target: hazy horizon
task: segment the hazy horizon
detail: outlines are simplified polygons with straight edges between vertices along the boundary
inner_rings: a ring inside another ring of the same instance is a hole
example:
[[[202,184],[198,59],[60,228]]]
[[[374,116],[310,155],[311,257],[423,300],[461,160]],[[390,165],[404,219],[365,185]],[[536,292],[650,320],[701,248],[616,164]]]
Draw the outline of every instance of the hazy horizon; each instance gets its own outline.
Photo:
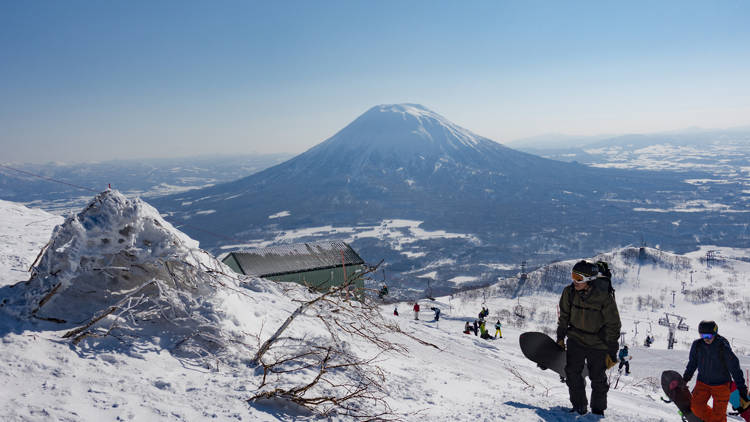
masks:
[[[232,158],[258,156],[288,155],[292,157],[303,153],[314,146],[326,140],[326,137],[300,151],[291,151],[263,152],[253,151],[229,153],[214,152],[154,155],[131,156],[127,158],[109,157],[85,160],[76,158],[65,160],[53,160],[45,159],[19,161],[7,160],[0,163],[18,163],[34,165],[53,163],[61,165],[73,165],[82,163],[93,164],[115,161],[150,160],[188,160],[219,159],[223,157]],[[543,133],[502,142],[490,139],[513,148],[521,148],[526,145],[524,141],[543,139],[560,139],[555,145],[561,148],[571,148],[576,146],[568,142],[576,140],[589,139],[593,141],[632,135],[654,135],[674,133],[678,133],[689,130],[721,131],[736,129],[745,129],[750,130],[750,124],[723,128],[711,128],[691,127],[648,133],[626,132],[620,133],[598,134]],[[550,147],[546,145],[537,147],[543,148]]]
[[[585,0],[569,3],[479,1],[468,5],[444,2],[289,1],[269,3],[230,1],[216,4],[193,1],[107,3],[80,1],[61,3],[3,3],[0,7],[0,141],[4,161],[38,163],[262,153],[300,153],[330,137],[372,106],[387,103],[419,103],[475,133],[501,143],[558,133],[574,137],[675,131],[692,127],[728,128],[750,125],[750,26],[750,3],[737,1],[710,3],[699,1],[632,2],[620,5]]]

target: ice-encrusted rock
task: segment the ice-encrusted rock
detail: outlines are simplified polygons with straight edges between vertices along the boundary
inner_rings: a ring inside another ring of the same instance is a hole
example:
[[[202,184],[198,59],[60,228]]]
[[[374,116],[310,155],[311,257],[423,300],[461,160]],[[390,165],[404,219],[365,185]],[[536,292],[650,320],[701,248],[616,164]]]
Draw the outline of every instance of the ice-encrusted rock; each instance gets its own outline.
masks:
[[[64,223],[57,227],[30,280],[15,287],[15,295],[3,308],[18,317],[57,322],[66,328],[73,328],[65,335],[78,343],[83,341],[91,347],[130,344],[146,339],[149,344],[183,355],[197,357],[219,354],[241,330],[236,325],[239,321],[224,304],[229,296],[248,296],[247,290],[239,288],[240,278],[208,253],[198,248],[198,242],[191,239],[163,219],[156,209],[139,199],[130,199],[115,190],[108,190],[98,194],[79,214],[68,217]]]

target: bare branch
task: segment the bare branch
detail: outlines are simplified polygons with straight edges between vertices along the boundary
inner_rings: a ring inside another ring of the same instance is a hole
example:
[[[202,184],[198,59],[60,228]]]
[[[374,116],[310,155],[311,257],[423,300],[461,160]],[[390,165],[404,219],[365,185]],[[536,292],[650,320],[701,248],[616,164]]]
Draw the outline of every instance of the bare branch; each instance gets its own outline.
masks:
[[[377,364],[387,353],[407,354],[407,347],[388,339],[400,334],[426,345],[439,348],[405,333],[395,324],[387,322],[377,304],[364,298],[359,301],[349,301],[341,294],[355,283],[356,278],[328,292],[307,300],[299,300],[300,305],[282,324],[271,337],[262,344],[255,356],[254,362],[264,372],[257,392],[247,400],[252,403],[259,400],[280,399],[297,404],[321,416],[329,416],[335,414],[345,415],[348,420],[367,421],[394,421],[404,419],[395,414],[388,404],[384,371]],[[325,336],[296,338],[282,335],[292,322],[304,316],[320,322],[326,329]],[[358,339],[376,347],[377,351],[370,356],[358,356],[350,347],[351,339]],[[305,381],[300,382],[300,375]]]
[[[517,368],[507,365],[505,365],[506,369],[517,379],[521,381],[521,382],[527,386],[522,389],[525,390],[529,389],[533,390],[535,389],[534,385],[533,385],[526,380],[520,373]]]

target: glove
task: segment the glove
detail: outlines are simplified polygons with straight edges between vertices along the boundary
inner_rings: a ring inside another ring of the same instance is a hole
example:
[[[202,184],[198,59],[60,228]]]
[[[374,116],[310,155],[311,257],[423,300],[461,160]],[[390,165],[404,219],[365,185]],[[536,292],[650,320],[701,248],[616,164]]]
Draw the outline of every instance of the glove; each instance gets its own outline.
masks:
[[[607,369],[611,368],[613,366],[618,362],[617,355],[618,350],[619,346],[617,342],[616,341],[609,344],[608,345],[607,365]]]
[[[744,409],[748,407],[750,407],[750,400],[748,397],[748,391],[746,387],[742,388],[738,388],[739,395],[741,408]]]
[[[566,349],[566,347],[564,339],[558,339],[556,343],[561,350],[565,351]]]
[[[609,369],[613,367],[617,364],[617,359],[613,360],[609,353],[606,356],[606,368]]]

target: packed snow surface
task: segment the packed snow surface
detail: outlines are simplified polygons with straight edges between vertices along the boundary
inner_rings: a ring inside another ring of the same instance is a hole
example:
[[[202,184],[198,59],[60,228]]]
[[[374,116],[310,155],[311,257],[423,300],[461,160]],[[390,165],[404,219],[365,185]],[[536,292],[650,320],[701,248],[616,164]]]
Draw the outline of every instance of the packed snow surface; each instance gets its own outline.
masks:
[[[267,421],[316,420],[317,416],[282,401],[247,402],[258,391],[262,375],[250,360],[260,346],[303,301],[316,297],[300,286],[237,276],[160,217],[157,211],[140,200],[127,198],[112,190],[98,195],[83,211],[63,221],[0,201],[1,238],[13,240],[12,252],[4,248],[0,257],[0,347],[4,364],[0,366],[0,416],[9,421],[185,420]],[[421,342],[393,334],[388,339],[407,347],[407,354],[378,354],[373,345],[342,333],[339,338],[356,356],[377,358],[392,415],[403,420],[460,421],[598,421],[593,415],[575,417],[567,414],[567,389],[551,371],[542,371],[521,355],[517,340],[522,331],[554,329],[559,294],[536,289],[542,273],[531,273],[528,293],[515,300],[499,296],[504,282],[484,289],[423,301],[419,319],[415,321],[410,302],[381,305],[382,317]],[[727,303],[747,301],[748,250],[711,248],[679,257],[649,248],[636,267],[628,250],[608,254],[614,268],[625,341],[631,346],[631,376],[610,372],[611,389],[605,421],[678,421],[676,407],[662,402],[657,376],[663,369],[683,370],[699,318],[717,319],[720,332],[732,341],[744,368],[750,367],[750,345],[746,341],[746,322],[727,309]],[[502,338],[487,340],[462,333],[465,321],[473,321],[483,305],[490,309],[490,325],[498,318],[503,322]],[[284,336],[326,342],[325,320],[302,315],[290,325]],[[675,350],[666,350],[666,328],[656,322],[665,311],[686,316],[691,331],[679,331]],[[718,285],[731,300],[717,299],[696,305],[689,294],[677,294],[672,308],[672,290],[680,291],[683,280],[688,291]],[[280,375],[283,385],[309,382],[310,370]],[[15,270],[30,264],[49,240],[31,278]],[[642,347],[643,336],[651,330],[657,341],[650,349]],[[722,259],[706,265],[707,251]],[[433,306],[442,310],[440,321],[433,321]],[[333,414],[328,420],[352,420],[347,415]],[[50,237],[50,223],[59,224]],[[571,263],[558,266],[566,273]]]
[[[38,209],[30,209],[22,205],[11,202],[0,200],[0,287],[6,284],[14,284],[19,281],[29,279],[28,271],[40,250],[50,239],[51,233],[55,226],[63,222],[63,218]]]

